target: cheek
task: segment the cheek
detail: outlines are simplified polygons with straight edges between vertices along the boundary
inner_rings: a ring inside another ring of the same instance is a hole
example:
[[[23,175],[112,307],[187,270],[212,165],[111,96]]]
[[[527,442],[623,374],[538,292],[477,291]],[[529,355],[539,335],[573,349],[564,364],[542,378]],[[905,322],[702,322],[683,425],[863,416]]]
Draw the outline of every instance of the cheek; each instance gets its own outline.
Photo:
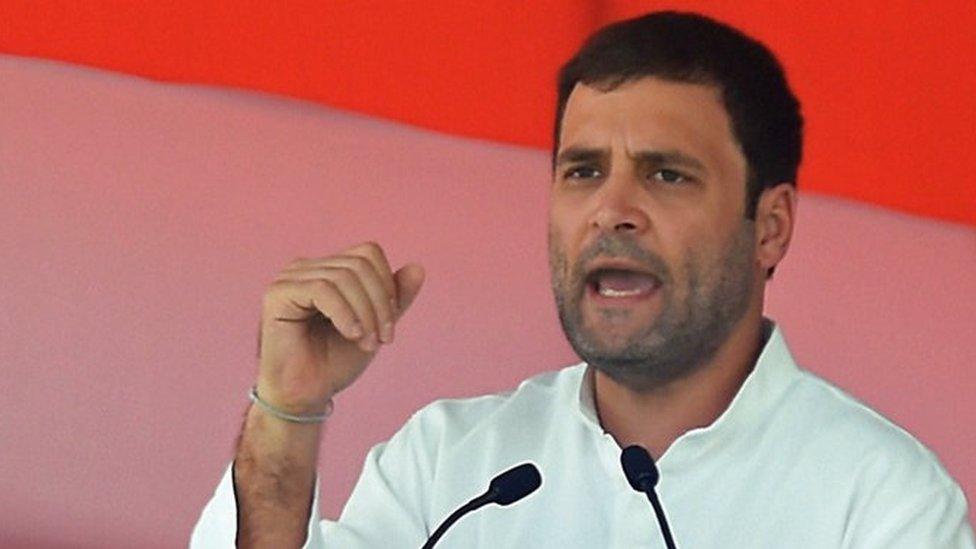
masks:
[[[744,268],[748,268],[753,244],[750,232],[734,232],[726,227],[724,234],[730,235],[722,240],[711,239],[699,245],[688,248],[681,266],[684,291],[693,293],[722,286],[722,281],[738,275]]]
[[[716,269],[721,269],[719,263],[723,260],[721,247],[716,240],[714,232],[703,231],[692,231],[686,226],[673,237],[662,245],[661,257],[668,266],[675,298],[682,302],[686,301],[704,285],[708,284]]]
[[[566,263],[565,244],[562,239],[562,232],[552,223],[550,223],[548,233],[548,247],[550,268],[553,270],[553,274],[563,277],[566,269]]]
[[[565,231],[566,219],[569,217],[565,207],[557,204],[553,204],[550,206],[549,217],[549,222],[550,232],[557,231],[561,233]]]
[[[678,280],[682,280],[690,267],[700,261],[710,250],[709,231],[691,214],[686,214],[677,219],[668,220],[658,217],[655,221],[654,231],[659,244],[657,251],[671,271],[671,275]]]
[[[554,291],[561,293],[573,292],[576,283],[574,278],[575,254],[571,251],[569,243],[565,242],[563,233],[556,227],[550,226],[549,233],[549,263]]]
[[[575,228],[572,224],[572,217],[564,212],[553,210],[550,216],[548,232],[548,238],[550,253],[559,252],[564,258],[568,256],[570,260],[573,255],[573,248],[571,240],[575,232]]]

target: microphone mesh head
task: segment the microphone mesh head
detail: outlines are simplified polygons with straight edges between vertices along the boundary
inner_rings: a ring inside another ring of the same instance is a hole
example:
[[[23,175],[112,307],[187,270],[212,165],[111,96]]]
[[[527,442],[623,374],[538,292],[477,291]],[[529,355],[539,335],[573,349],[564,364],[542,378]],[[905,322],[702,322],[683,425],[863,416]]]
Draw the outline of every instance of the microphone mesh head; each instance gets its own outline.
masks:
[[[490,482],[489,491],[494,496],[491,500],[500,505],[508,505],[521,499],[539,488],[542,481],[541,476],[537,468],[532,463],[523,463],[498,475]]]
[[[647,451],[642,447],[638,445],[631,445],[624,449],[621,456],[621,463],[626,477],[632,488],[637,491],[644,492],[653,489],[657,482],[659,477],[658,471],[652,459]]]

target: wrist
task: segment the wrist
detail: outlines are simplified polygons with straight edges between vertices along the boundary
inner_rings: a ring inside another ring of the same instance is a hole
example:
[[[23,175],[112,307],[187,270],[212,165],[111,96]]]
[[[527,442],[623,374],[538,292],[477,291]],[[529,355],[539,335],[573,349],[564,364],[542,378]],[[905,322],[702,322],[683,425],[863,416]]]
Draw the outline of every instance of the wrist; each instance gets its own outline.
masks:
[[[258,386],[253,386],[248,393],[248,397],[255,406],[268,415],[282,421],[299,424],[316,424],[321,423],[333,413],[334,403],[331,397],[318,404],[286,407],[264,398],[258,391]]]
[[[237,458],[262,464],[260,468],[270,467],[275,470],[274,463],[310,464],[314,464],[317,451],[323,430],[324,423],[295,423],[281,420],[269,414],[257,405],[252,404],[247,411],[241,437],[239,441]]]
[[[259,375],[252,388],[261,400],[278,410],[294,415],[318,415],[326,413],[326,409],[330,406],[335,393],[329,386],[319,383],[308,383],[292,379],[286,380],[276,376]]]

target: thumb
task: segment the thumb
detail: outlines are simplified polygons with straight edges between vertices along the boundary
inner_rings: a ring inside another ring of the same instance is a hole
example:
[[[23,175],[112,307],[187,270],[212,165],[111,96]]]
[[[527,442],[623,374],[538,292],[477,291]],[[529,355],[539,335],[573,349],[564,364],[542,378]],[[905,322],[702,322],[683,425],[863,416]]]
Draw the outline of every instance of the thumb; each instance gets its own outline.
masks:
[[[397,300],[398,320],[410,306],[418,295],[425,279],[425,270],[421,265],[414,263],[406,265],[400,269],[393,275],[397,290]]]

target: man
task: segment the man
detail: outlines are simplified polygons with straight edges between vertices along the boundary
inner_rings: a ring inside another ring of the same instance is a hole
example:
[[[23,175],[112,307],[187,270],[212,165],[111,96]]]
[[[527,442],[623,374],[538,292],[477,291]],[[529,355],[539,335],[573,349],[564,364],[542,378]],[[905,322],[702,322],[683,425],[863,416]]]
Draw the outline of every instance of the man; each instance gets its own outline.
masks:
[[[549,242],[552,285],[563,330],[584,363],[529,379],[512,393],[433,403],[419,412],[390,440],[370,451],[360,479],[338,522],[318,522],[315,471],[322,416],[331,410],[331,397],[355,381],[383,343],[393,342],[393,325],[418,295],[425,273],[418,264],[392,272],[379,245],[368,243],[329,257],[297,260],[281,272],[266,294],[263,307],[259,375],[235,458],[195,530],[192,545],[269,547],[419,547],[450,513],[483,490],[489,479],[518,463],[533,462],[543,474],[543,487],[510,507],[487,506],[460,520],[442,539],[450,547],[665,547],[646,497],[631,489],[620,466],[621,449],[636,443],[654,455],[661,477],[656,489],[676,545],[683,547],[974,547],[964,495],[932,454],[907,433],[793,362],[778,326],[762,316],[765,283],[788,249],[795,220],[797,167],[801,156],[802,117],[779,64],[764,46],[728,27],[701,16],[663,12],[611,25],[594,35],[560,73],[551,195]]]

